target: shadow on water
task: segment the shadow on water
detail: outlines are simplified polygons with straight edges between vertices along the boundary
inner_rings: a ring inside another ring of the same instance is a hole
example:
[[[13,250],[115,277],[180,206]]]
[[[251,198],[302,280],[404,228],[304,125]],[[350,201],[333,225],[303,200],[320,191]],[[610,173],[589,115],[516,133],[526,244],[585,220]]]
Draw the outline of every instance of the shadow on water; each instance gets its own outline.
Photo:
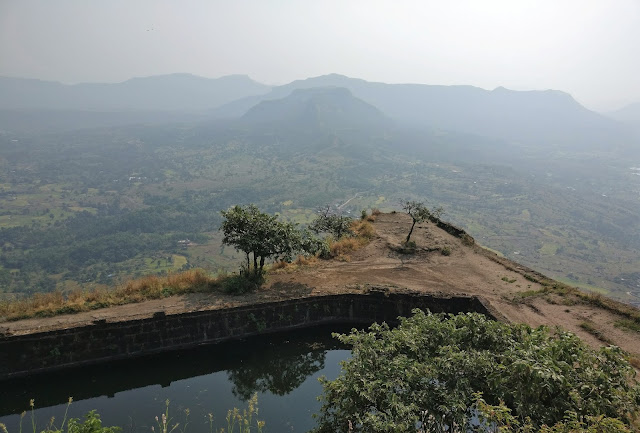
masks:
[[[339,372],[338,361],[349,356],[349,352],[335,339],[330,336],[332,332],[349,332],[351,325],[331,325],[255,337],[229,342],[120,361],[59,371],[0,382],[0,421],[16,427],[19,413],[26,409],[31,398],[36,400],[36,414],[47,418],[55,406],[64,405],[71,395],[73,399],[74,417],[82,416],[76,411],[83,408],[96,409],[103,415],[105,425],[122,425],[125,432],[147,430],[132,422],[133,416],[121,413],[128,410],[135,412],[138,419],[152,420],[164,408],[157,403],[167,398],[185,407],[201,406],[202,413],[210,403],[222,411],[242,404],[258,391],[261,409],[265,402],[272,418],[285,419],[289,416],[279,411],[309,412],[308,408],[317,408],[316,396],[322,391],[314,375],[324,374],[335,377]],[[277,400],[295,391],[297,396],[286,401]],[[115,420],[106,416],[110,411],[118,414]],[[286,424],[284,428],[291,432],[294,426]],[[296,409],[292,404],[302,405]]]

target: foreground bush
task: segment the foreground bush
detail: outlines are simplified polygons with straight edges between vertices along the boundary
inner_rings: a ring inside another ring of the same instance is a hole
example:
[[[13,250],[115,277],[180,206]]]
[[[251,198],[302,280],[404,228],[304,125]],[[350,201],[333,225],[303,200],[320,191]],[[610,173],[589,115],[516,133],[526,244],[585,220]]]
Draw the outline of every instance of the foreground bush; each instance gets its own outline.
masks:
[[[374,325],[367,331],[355,331],[351,334],[337,336],[341,341],[352,346],[353,358],[343,363],[343,374],[333,381],[323,380],[324,391],[317,432],[353,431],[378,432],[445,431],[450,427],[463,432],[468,427],[484,411],[501,411],[510,426],[527,426],[524,430],[559,424],[556,430],[545,427],[545,431],[572,431],[567,417],[574,417],[574,427],[584,420],[601,418],[611,425],[632,425],[637,416],[640,403],[640,389],[634,377],[635,372],[620,349],[612,346],[595,351],[573,334],[559,330],[550,332],[545,326],[533,329],[526,325],[514,325],[493,321],[480,314],[432,315],[416,310],[411,318],[401,320],[400,326],[391,330],[386,324]],[[495,413],[491,414],[486,426],[498,426]]]

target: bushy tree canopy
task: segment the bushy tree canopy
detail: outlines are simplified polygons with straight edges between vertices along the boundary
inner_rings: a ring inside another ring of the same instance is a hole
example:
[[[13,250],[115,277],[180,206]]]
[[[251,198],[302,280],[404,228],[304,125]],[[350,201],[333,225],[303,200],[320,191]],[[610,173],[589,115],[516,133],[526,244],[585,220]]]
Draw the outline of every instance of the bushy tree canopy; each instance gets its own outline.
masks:
[[[266,258],[275,257],[290,259],[293,253],[301,248],[301,233],[293,223],[279,221],[277,216],[261,212],[254,204],[242,207],[235,206],[221,213],[224,218],[221,228],[224,234],[223,244],[232,246],[244,252],[246,256],[248,270],[251,270],[250,257],[253,256],[253,274],[257,275],[262,273]]]
[[[353,234],[351,227],[354,220],[350,217],[332,214],[320,214],[316,218],[309,227],[309,228],[316,233],[328,233],[336,240],[337,240],[347,235]]]
[[[333,381],[324,380],[323,406],[319,415],[318,432],[348,431],[350,423],[354,432],[392,432],[429,431],[444,431],[453,425],[461,432],[477,412],[480,392],[486,404],[501,406],[524,424],[552,425],[571,416],[583,419],[602,415],[629,424],[637,414],[640,398],[640,390],[634,378],[635,372],[620,349],[614,346],[593,350],[576,336],[558,329],[552,332],[543,327],[533,329],[526,325],[514,325],[493,321],[480,314],[434,315],[417,310],[411,318],[403,319],[397,328],[391,329],[385,324],[372,326],[368,331],[355,331],[349,335],[340,335],[339,339],[353,347],[351,360],[343,362],[343,374]]]

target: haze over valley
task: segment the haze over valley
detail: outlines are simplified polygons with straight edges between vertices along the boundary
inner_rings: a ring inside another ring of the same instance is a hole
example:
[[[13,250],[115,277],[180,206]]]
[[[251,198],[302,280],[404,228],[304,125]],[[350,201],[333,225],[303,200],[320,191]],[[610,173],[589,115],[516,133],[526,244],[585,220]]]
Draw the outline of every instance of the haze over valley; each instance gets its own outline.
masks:
[[[363,209],[397,210],[400,200],[422,200],[445,209],[443,218],[465,228],[481,245],[559,280],[635,304],[640,301],[640,69],[635,41],[640,40],[640,6],[635,1],[499,2],[393,2],[239,3],[190,1],[183,4],[149,1],[78,4],[70,0],[21,2],[9,0],[0,5],[0,299],[12,299],[39,292],[115,286],[133,277],[199,267],[211,272],[238,270],[238,252],[221,244],[220,210],[251,203],[303,226],[311,222],[319,207],[330,205],[335,212],[358,217]]]
[[[186,74],[131,79],[119,84],[70,85],[17,78],[0,78],[1,100],[0,125],[2,253],[0,257],[3,298],[11,298],[34,292],[115,285],[133,276],[199,267],[212,272],[237,268],[238,253],[220,245],[220,211],[232,205],[254,203],[262,209],[304,225],[311,221],[317,208],[329,204],[344,214],[358,215],[361,209],[397,210],[400,199],[422,199],[445,208],[445,218],[468,230],[481,244],[552,277],[637,304],[640,296],[639,150],[634,118],[591,112],[562,91],[513,91],[501,87],[490,91],[471,86],[444,86],[376,83],[336,74],[309,78],[273,88],[241,76],[207,79]]]
[[[0,390],[0,431],[20,433],[25,413],[33,430],[107,433],[158,430],[203,431],[305,431],[636,431],[640,429],[640,194],[640,2],[636,0],[456,0],[348,0],[300,1],[151,0],[92,2],[73,0],[0,0]]]

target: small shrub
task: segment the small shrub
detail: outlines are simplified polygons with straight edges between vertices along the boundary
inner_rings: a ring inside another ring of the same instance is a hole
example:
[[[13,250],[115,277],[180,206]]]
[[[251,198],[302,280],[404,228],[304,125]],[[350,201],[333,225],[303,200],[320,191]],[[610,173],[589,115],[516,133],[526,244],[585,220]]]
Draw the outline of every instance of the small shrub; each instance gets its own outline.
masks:
[[[462,235],[461,240],[463,245],[468,246],[472,246],[475,244],[475,240],[469,235],[465,233],[465,234]]]
[[[445,247],[441,248],[441,254],[444,256],[450,256],[451,254],[451,249],[448,247]]]
[[[366,219],[368,215],[367,214],[366,208],[365,210],[364,208],[361,212],[361,219],[364,220]]]
[[[517,281],[514,277],[514,279],[510,279],[506,276],[505,276],[501,278],[501,280],[511,284],[512,283],[516,282]]]
[[[399,247],[397,251],[402,254],[414,254],[417,250],[417,246],[415,242],[414,241],[410,241],[408,242],[404,242],[400,248]]]
[[[321,258],[329,258],[329,246],[327,240],[313,235],[313,234],[310,230],[306,230],[302,232],[301,241],[301,248],[303,252],[310,255],[317,256]]]
[[[371,212],[371,215],[375,217],[376,216],[380,215],[381,213],[381,211],[377,208],[373,208]]]
[[[94,410],[92,410],[85,414],[84,421],[80,422],[80,420],[75,418],[71,418],[68,423],[68,433],[119,433],[122,429],[119,427],[103,427],[100,415]],[[58,430],[49,430],[44,433],[63,433],[62,429]]]
[[[239,274],[234,275],[227,277],[223,283],[222,287],[223,293],[234,295],[241,295],[258,289],[264,282],[264,276],[261,274],[256,275],[252,272],[248,272],[244,269],[242,269]]]

